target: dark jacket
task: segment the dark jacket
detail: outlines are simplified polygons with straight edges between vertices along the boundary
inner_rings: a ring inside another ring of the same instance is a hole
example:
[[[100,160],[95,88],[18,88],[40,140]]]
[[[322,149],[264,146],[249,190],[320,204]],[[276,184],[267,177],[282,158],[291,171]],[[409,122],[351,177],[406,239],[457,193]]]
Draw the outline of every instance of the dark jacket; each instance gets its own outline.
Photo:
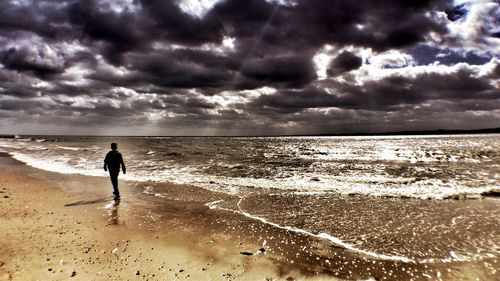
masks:
[[[121,153],[117,150],[112,150],[107,153],[107,154],[104,161],[104,170],[108,169],[111,171],[119,172],[121,166],[123,173],[126,173],[126,169]]]

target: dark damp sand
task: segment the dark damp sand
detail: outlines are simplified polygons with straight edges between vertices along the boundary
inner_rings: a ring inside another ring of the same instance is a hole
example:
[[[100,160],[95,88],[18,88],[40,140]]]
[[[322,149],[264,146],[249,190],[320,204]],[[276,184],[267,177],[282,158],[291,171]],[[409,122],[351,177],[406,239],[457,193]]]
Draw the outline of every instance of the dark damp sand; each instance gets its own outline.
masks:
[[[361,280],[477,280],[498,280],[498,275],[484,270],[481,262],[429,264],[419,264],[382,260],[356,253],[320,239],[274,227],[232,212],[210,209],[204,204],[214,199],[233,200],[227,195],[214,193],[188,186],[170,185],[169,195],[164,198],[143,195],[141,185],[121,182],[122,201],[118,204],[111,200],[111,189],[108,179],[50,173],[28,167],[2,154],[0,158],[0,280],[177,280],[332,280],[338,279]],[[197,200],[185,198],[206,198]]]

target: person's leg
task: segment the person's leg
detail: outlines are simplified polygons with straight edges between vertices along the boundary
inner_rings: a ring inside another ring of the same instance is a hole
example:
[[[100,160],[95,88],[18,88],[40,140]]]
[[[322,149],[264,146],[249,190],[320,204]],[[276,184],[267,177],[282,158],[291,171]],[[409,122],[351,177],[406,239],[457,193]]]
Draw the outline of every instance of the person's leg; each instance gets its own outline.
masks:
[[[111,171],[110,169],[110,178],[112,183],[113,189],[113,193],[115,197],[120,197],[120,195],[118,187],[118,179],[119,171]]]

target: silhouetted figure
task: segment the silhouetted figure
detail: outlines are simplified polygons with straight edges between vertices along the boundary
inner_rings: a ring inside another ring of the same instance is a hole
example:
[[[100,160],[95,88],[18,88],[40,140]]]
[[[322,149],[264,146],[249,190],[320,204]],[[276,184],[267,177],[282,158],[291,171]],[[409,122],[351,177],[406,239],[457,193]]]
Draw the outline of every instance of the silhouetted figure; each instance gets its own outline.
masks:
[[[115,201],[120,199],[120,195],[118,187],[118,177],[120,170],[120,166],[124,174],[126,174],[126,169],[121,153],[117,149],[117,143],[111,143],[111,148],[112,150],[108,152],[104,160],[104,170],[109,172],[110,177],[113,187],[113,192]]]

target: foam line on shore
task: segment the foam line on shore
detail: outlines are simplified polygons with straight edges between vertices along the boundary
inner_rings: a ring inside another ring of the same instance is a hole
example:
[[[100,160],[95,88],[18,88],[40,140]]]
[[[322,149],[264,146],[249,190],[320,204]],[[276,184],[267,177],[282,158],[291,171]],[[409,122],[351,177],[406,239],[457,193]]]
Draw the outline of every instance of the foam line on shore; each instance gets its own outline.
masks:
[[[316,234],[303,229],[298,228],[289,226],[283,226],[260,217],[251,214],[247,212],[241,210],[240,204],[245,197],[242,197],[237,204],[238,210],[221,207],[217,205],[225,200],[218,200],[204,204],[211,209],[216,209],[228,211],[240,214],[244,216],[252,219],[257,220],[265,224],[270,225],[277,228],[302,234],[318,238],[327,240],[337,245],[352,251],[365,255],[379,259],[386,260],[398,261],[408,263],[417,263],[413,259],[402,256],[396,256],[380,254],[357,248],[350,244],[345,242],[340,239],[329,234],[323,232]]]
[[[340,239],[325,232],[315,233],[299,228],[288,226],[283,226],[269,221],[265,219],[251,214],[242,210],[240,204],[246,196],[243,196],[237,203],[238,210],[233,210],[225,208],[220,208],[217,204],[225,200],[220,200],[211,202],[212,209],[217,208],[235,212],[245,216],[262,222],[263,223],[282,229],[318,238],[327,240],[337,245],[358,253],[384,260],[398,261],[408,263],[430,263],[441,262],[445,263],[456,262],[462,262],[478,260],[484,257],[480,255],[466,256],[456,254],[453,250],[450,253],[450,257],[443,259],[436,259],[434,258],[419,260],[412,259],[404,256],[390,255],[381,254],[357,248],[351,244],[347,243]],[[492,257],[492,255],[490,254],[486,256]]]

